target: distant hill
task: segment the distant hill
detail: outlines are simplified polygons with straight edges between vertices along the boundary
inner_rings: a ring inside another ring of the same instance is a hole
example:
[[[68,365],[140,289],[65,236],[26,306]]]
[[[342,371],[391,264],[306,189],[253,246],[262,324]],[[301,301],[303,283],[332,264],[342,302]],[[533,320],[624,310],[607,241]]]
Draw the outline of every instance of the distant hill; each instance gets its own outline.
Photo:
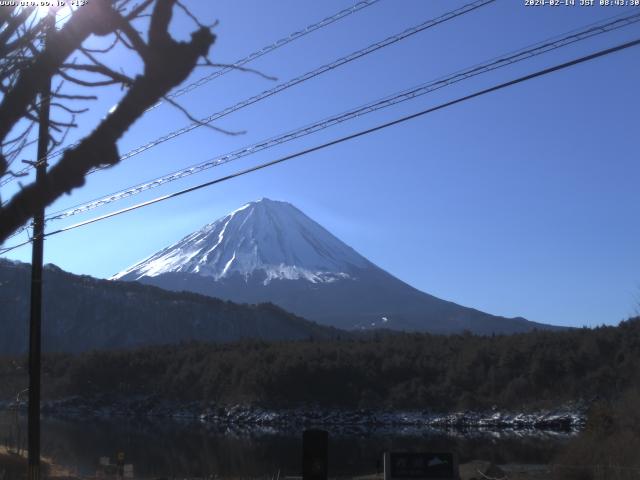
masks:
[[[348,330],[385,329],[449,334],[467,330],[480,334],[527,332],[536,329],[561,329],[553,326],[529,321],[521,317],[509,318],[493,315],[437,298],[412,287],[372,263],[289,203],[264,199],[245,205],[112,277],[118,280],[138,281],[177,291],[185,290],[234,301],[247,303],[272,302],[291,312],[318,323]]]
[[[249,338],[268,340],[289,340],[313,338],[330,338],[339,332],[302,319],[271,304],[241,305],[188,292],[178,293],[132,282],[116,282],[71,274],[49,264],[44,268],[43,301],[43,347],[44,351],[79,352],[94,349],[116,349],[174,343],[193,340],[212,342],[226,342]],[[0,260],[0,354],[13,354],[25,352],[28,344],[29,288],[30,264]]]

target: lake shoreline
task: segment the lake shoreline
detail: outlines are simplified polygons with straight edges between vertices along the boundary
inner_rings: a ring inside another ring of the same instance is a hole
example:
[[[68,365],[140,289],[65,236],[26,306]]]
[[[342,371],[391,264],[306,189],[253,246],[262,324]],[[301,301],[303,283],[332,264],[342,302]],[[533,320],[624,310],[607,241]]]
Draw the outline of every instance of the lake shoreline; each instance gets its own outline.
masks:
[[[88,398],[75,396],[43,402],[41,409],[43,415],[62,418],[119,417],[148,418],[171,418],[225,426],[270,427],[278,429],[296,429],[317,426],[338,426],[375,429],[384,428],[404,428],[473,429],[528,431],[573,432],[577,433],[583,429],[586,423],[586,409],[571,405],[550,409],[531,411],[527,413],[495,410],[487,411],[461,411],[445,413],[438,413],[425,410],[357,409],[310,406],[278,409],[243,405],[222,406],[197,402],[178,402],[165,400],[155,397],[133,397],[129,398],[102,396]],[[3,406],[10,409],[26,409],[26,403],[8,403]]]

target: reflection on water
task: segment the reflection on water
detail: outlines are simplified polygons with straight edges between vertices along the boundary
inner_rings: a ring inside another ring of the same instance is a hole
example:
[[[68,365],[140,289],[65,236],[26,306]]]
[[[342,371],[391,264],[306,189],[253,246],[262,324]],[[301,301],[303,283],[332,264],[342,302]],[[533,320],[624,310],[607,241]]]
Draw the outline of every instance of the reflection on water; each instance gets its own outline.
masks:
[[[95,474],[100,456],[114,457],[117,451],[125,451],[126,462],[134,465],[136,477],[198,477],[211,475],[228,476],[261,476],[275,474],[278,470],[285,475],[299,474],[301,467],[301,432],[257,428],[230,430],[196,422],[119,418],[77,420],[44,418],[42,428],[42,455],[53,458],[57,463],[77,469],[79,474],[90,475]],[[329,451],[330,475],[349,475],[375,472],[383,451],[388,449],[403,450],[456,450],[462,462],[477,459],[490,459],[500,463],[547,463],[567,439],[567,435],[559,434],[525,435],[512,432],[501,434],[475,431],[463,432],[447,432],[417,429],[377,430],[365,432],[339,430],[334,426],[327,426],[330,436]],[[0,427],[3,440],[10,419],[9,415],[0,415]]]

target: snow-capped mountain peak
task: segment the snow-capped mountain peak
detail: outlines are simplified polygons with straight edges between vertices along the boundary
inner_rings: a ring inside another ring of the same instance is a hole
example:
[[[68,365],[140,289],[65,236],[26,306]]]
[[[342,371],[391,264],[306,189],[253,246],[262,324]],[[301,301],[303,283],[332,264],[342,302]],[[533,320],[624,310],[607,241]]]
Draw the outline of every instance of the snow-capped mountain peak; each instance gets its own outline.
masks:
[[[192,292],[235,302],[255,304],[270,302],[305,319],[348,330],[378,328],[439,333],[449,333],[469,330],[480,333],[529,331],[533,328],[553,328],[520,318],[506,319],[440,299],[415,289],[367,260],[292,205],[284,202],[262,199],[247,204],[118,274],[111,278],[128,281],[135,280],[168,290]]]
[[[263,275],[265,285],[275,279],[306,280],[313,283],[323,283],[351,277],[357,270],[371,265],[367,260],[289,203],[264,198],[245,205],[129,268],[113,276],[112,279],[138,280],[143,277],[153,277],[167,273],[191,273],[217,280],[239,274],[246,279],[254,274]]]

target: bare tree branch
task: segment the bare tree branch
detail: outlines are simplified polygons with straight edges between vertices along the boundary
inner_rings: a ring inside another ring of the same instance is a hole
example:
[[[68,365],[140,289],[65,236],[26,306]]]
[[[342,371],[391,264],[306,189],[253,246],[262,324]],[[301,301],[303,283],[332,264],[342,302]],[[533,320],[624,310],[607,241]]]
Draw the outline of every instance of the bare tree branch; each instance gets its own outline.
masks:
[[[56,93],[52,95],[52,98],[57,98],[71,100],[97,100],[98,97],[94,95],[73,95]]]
[[[27,222],[36,210],[49,205],[62,195],[84,184],[86,175],[91,169],[118,164],[119,158],[117,141],[145,111],[188,77],[200,58],[206,57],[215,37],[209,29],[201,28],[192,33],[190,42],[177,42],[170,36],[168,29],[175,0],[158,0],[154,5],[148,33],[149,42],[144,60],[144,73],[135,78],[116,109],[112,112],[87,136],[76,146],[65,151],[59,162],[52,166],[42,183],[28,185],[10,199],[0,210],[0,244],[19,227]],[[46,47],[45,51],[50,57],[39,55],[28,72],[23,72],[14,89],[7,93],[0,107],[0,138],[4,138],[13,124],[22,118],[35,97],[33,86],[29,90],[28,79],[37,86],[36,73],[55,72],[91,32],[100,35],[111,33],[122,26],[122,16],[111,8],[101,13],[110,16],[106,24],[87,26],[76,20],[81,13],[85,22],[92,23],[90,14],[95,14],[97,8],[106,9],[106,0],[94,0],[85,7],[79,9],[58,34],[58,42],[66,42],[64,46]],[[8,110],[7,104],[13,105],[18,112]],[[75,31],[69,30],[71,24],[75,26]]]
[[[101,49],[99,48],[88,48],[84,47],[83,50],[86,51],[93,53],[106,53],[112,50],[115,46],[118,43],[119,39],[117,35],[114,35],[114,38],[112,42],[108,46]]]
[[[153,0],[145,0],[140,4],[136,7],[128,14],[125,17],[127,21],[131,21],[135,19],[135,18],[139,18],[143,11],[144,12],[153,2]]]
[[[255,69],[232,64],[216,63],[211,62],[209,58],[205,58],[203,62],[198,64],[197,67],[204,67],[225,68],[229,68],[243,72],[255,74],[267,80],[274,81],[278,80],[278,78],[273,76],[268,75],[260,71]]]
[[[61,30],[52,34],[52,38],[44,50],[38,54],[27,68],[23,69],[13,88],[6,93],[0,106],[0,139],[4,138],[18,121],[24,116],[28,107],[35,99],[39,90],[40,82],[58,70],[65,59],[83,43],[91,33],[98,35],[104,35],[110,33],[114,28],[113,23],[115,14],[108,0],[93,0],[74,14]],[[0,177],[4,173],[2,169],[7,167],[0,162]]]
[[[140,35],[132,26],[129,22],[122,18],[121,17],[120,26],[122,31],[129,41],[128,43],[124,38],[120,37],[120,39],[123,43],[126,46],[130,49],[135,51],[141,56],[143,60],[146,60],[148,53],[148,47]]]
[[[15,34],[18,29],[28,18],[35,11],[35,7],[28,7],[19,12],[18,14],[9,18],[7,22],[7,26],[5,28],[0,34],[0,55],[4,54],[7,48],[7,44],[10,38]]]
[[[100,81],[90,81],[79,79],[70,75],[63,71],[58,72],[58,74],[68,81],[75,84],[86,87],[96,87],[112,85],[120,83],[119,81],[112,79]]]
[[[78,109],[73,109],[63,104],[57,102],[53,102],[50,104],[52,108],[53,107],[59,108],[69,113],[74,114],[79,114],[84,113],[89,110],[88,108]]]
[[[163,96],[163,99],[179,110],[192,122],[220,133],[222,133],[233,136],[242,135],[246,133],[246,131],[231,131],[223,129],[205,122],[203,122],[193,116],[182,106],[178,103],[167,96]]]
[[[72,127],[68,127],[64,132],[62,136],[59,140],[54,139],[52,135],[50,139],[52,143],[51,148],[53,148],[59,146],[64,143]],[[72,114],[72,122],[76,121],[75,120],[75,115]],[[48,154],[50,151],[49,149]]]
[[[121,83],[127,86],[133,82],[133,79],[123,74],[116,72],[101,64],[63,64],[62,67],[68,70],[73,70],[89,72],[99,74],[110,78],[114,83]],[[68,79],[68,78],[63,75],[64,78]]]

